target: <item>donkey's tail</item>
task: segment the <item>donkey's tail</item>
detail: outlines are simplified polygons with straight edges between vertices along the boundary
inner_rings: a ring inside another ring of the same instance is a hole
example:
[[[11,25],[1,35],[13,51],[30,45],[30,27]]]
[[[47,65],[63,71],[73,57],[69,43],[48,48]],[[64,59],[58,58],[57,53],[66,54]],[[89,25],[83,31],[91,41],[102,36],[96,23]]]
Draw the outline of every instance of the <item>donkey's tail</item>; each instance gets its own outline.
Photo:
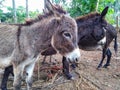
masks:
[[[114,42],[114,48],[116,56],[117,56],[118,46],[117,40],[117,36],[113,39],[115,39]]]

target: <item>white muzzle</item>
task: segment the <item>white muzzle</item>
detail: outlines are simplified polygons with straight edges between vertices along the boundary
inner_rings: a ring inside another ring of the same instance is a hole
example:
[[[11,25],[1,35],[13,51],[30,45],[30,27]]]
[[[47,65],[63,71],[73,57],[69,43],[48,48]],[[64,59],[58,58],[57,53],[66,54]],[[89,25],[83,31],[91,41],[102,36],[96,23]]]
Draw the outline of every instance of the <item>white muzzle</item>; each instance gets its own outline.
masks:
[[[69,62],[77,62],[79,60],[80,56],[80,52],[79,48],[74,49],[71,53],[66,54],[65,56]]]

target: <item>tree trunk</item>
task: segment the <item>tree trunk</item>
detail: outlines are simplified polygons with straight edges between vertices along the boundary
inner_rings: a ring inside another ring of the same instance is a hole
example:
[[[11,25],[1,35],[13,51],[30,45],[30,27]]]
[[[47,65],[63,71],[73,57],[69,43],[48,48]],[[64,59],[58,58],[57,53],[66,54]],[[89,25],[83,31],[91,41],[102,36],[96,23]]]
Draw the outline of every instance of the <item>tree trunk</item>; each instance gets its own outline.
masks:
[[[28,4],[28,0],[26,0],[26,18],[29,18],[29,13],[28,6],[29,8]]]
[[[17,18],[16,11],[15,0],[12,0],[13,10],[13,17],[14,23],[17,23]]]
[[[97,12],[98,11],[99,1],[100,0],[97,0],[96,7],[95,11]]]

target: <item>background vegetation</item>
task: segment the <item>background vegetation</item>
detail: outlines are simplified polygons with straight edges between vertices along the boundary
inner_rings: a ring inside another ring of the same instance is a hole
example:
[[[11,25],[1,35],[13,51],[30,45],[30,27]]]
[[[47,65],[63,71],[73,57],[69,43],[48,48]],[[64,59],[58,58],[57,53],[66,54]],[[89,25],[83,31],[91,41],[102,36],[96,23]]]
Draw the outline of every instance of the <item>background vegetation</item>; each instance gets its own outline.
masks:
[[[107,6],[109,6],[110,7],[107,15],[106,18],[107,19],[109,23],[114,24],[116,23],[115,20],[117,18],[115,17],[120,15],[120,0],[50,0],[54,3],[62,5],[64,8],[65,9],[69,12],[72,17],[75,17],[87,14],[93,12],[100,12]],[[10,23],[23,23],[25,18],[31,17],[33,18],[39,14],[40,12],[36,10],[37,11],[28,11],[29,6],[28,8],[27,6],[29,2],[30,1],[26,0],[26,7],[20,6],[16,8],[15,7],[15,0],[12,0],[13,4],[13,7],[5,7],[1,4],[6,0],[0,0],[0,18],[1,22]],[[3,7],[7,9],[8,11],[9,12],[4,12],[2,8],[3,8]]]

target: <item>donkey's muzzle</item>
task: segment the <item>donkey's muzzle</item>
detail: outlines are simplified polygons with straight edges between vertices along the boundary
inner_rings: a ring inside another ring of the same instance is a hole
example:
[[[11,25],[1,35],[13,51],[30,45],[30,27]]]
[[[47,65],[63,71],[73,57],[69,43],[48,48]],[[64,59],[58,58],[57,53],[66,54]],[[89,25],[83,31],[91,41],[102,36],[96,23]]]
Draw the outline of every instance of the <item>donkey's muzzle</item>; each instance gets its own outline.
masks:
[[[65,58],[66,57],[68,62],[72,63],[73,62],[78,62],[80,57],[80,52],[79,48],[74,49],[72,52],[71,52],[67,54],[66,54]]]

